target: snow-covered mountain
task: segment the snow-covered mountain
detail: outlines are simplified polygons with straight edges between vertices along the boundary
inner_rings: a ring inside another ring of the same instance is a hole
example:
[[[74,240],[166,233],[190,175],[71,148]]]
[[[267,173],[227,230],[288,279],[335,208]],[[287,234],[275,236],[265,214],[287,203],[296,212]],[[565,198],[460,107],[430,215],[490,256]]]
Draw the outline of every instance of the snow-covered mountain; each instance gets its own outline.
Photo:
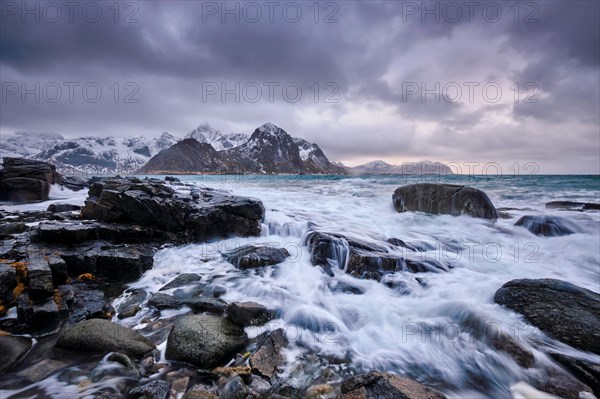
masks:
[[[189,138],[152,158],[147,165],[140,169],[140,173],[150,174],[179,173],[286,173],[294,174],[299,173],[345,173],[344,169],[338,167],[330,163],[319,147],[302,139],[294,138],[282,129],[271,123],[266,123],[255,130],[252,135],[241,144],[219,151],[208,145],[211,140],[218,140],[224,136],[219,131],[210,130],[203,126],[191,133]],[[203,146],[196,145],[198,141],[197,137],[201,138]],[[196,141],[190,139],[196,137]]]
[[[427,160],[415,162],[404,163],[400,165],[392,165],[380,160],[377,160],[353,167],[346,167],[350,174],[390,174],[413,175],[452,175],[453,173],[449,166],[439,162],[432,162]]]
[[[152,139],[139,136],[122,138],[110,137],[83,137],[72,139],[65,139],[62,135],[54,133],[16,133],[0,141],[0,157],[9,156],[20,156],[49,162],[55,164],[60,172],[65,173],[81,172],[91,174],[131,173],[143,166],[152,156],[176,143],[180,140],[165,131],[160,137]]]
[[[212,145],[215,150],[220,151],[236,147],[246,142],[251,137],[244,133],[229,133],[225,134],[207,124],[202,124],[184,137],[187,138],[192,138],[201,143],[207,143]]]
[[[242,133],[231,133],[225,134],[204,123],[186,135],[184,141],[166,132],[157,138],[148,138],[140,136],[126,137],[101,137],[93,136],[70,139],[55,133],[20,133],[0,138],[0,156],[20,156],[50,162],[63,174],[82,173],[94,175],[103,174],[131,174],[137,171],[145,173],[192,173],[327,173],[338,174],[345,173],[345,169],[331,163],[317,144],[311,143],[303,139],[290,136],[287,132],[271,123],[266,123],[258,128],[250,135]],[[159,156],[162,150],[170,150]]]
[[[0,157],[10,156],[11,157],[20,156],[28,158],[39,153],[44,150],[50,148],[56,144],[65,140],[63,136],[57,133],[47,132],[17,132],[12,135],[4,135],[0,136]]]

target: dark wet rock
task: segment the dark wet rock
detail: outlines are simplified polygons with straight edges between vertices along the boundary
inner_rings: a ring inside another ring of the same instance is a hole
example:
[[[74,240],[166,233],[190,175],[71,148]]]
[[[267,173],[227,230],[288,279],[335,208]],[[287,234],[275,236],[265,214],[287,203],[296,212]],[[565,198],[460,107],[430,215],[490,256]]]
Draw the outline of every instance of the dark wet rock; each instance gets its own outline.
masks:
[[[74,176],[62,176],[61,183],[63,186],[73,191],[79,191],[84,189],[88,187],[88,181],[85,180]]]
[[[223,258],[239,269],[245,269],[275,265],[281,263],[289,256],[289,252],[284,248],[277,248],[264,245],[247,245],[227,253],[223,253]]]
[[[203,312],[205,311],[213,313],[223,313],[227,307],[227,303],[214,298],[201,296],[187,297],[178,297],[162,293],[156,293],[149,299],[148,304],[158,309],[176,309],[184,306],[188,306],[195,312]]]
[[[9,264],[5,263],[0,263],[0,306],[5,306],[11,303],[15,300],[14,296],[13,291],[17,285],[17,272],[15,268]],[[2,314],[1,310],[0,314]]]
[[[168,182],[178,182],[178,183],[182,181],[178,178],[171,176],[165,176],[164,180]]]
[[[496,303],[503,305],[523,315],[527,321],[550,336],[576,348],[600,354],[600,295],[596,293],[561,280],[547,279],[524,279],[509,281],[496,291],[494,299]]]
[[[22,361],[32,346],[32,339],[27,337],[5,336],[0,336],[0,375],[12,370]]]
[[[55,204],[50,204],[47,209],[48,212],[57,213],[62,212],[66,212],[79,211],[82,207],[78,205],[67,204],[63,203],[53,203]]]
[[[72,276],[77,276],[88,273],[107,282],[131,282],[139,279],[144,272],[152,267],[153,263],[154,250],[148,246],[111,245],[100,241],[87,246],[79,247],[63,251],[61,256],[67,265],[68,274]]]
[[[45,257],[51,270],[53,285],[56,287],[65,284],[67,280],[68,276],[68,271],[66,262],[60,257],[54,254],[50,254]]]
[[[122,353],[116,352],[112,352],[107,358],[108,361],[115,362],[121,364],[129,373],[132,377],[137,378],[141,377],[140,371],[137,365],[131,358],[126,355]]]
[[[56,331],[60,323],[60,315],[58,307],[52,298],[42,301],[32,301],[26,293],[22,293],[17,300],[17,313],[19,322],[27,327],[28,332],[35,336],[47,334]]]
[[[175,288],[179,288],[199,282],[202,280],[202,276],[194,273],[182,273],[175,278],[171,281],[159,289],[159,291],[163,291]]]
[[[14,235],[19,234],[26,232],[30,228],[26,224],[19,222],[10,222],[4,223],[4,222],[0,224],[0,239],[4,239],[9,238]]]
[[[228,360],[245,346],[247,341],[246,335],[242,328],[223,317],[202,314],[187,316],[177,319],[168,337],[166,352],[166,357],[171,360],[184,361],[203,368],[210,368],[220,365]]]
[[[592,389],[568,373],[561,369],[557,368],[550,368],[545,370],[532,381],[533,386],[543,392],[551,394],[558,398],[567,399],[589,399],[593,398],[592,393]]]
[[[361,240],[334,233],[314,231],[307,235],[306,241],[311,257],[311,263],[316,266],[322,266],[329,275],[333,275],[332,268],[345,269],[347,273],[359,278],[379,280],[386,274],[400,271],[419,272],[434,272],[445,271],[449,268],[433,260],[421,260],[405,258],[389,252],[387,243],[374,243]]]
[[[106,299],[103,291],[92,285],[88,285],[81,282],[66,285],[62,285],[57,288],[55,299],[61,312],[61,316],[73,323],[88,319],[97,318],[106,318],[110,312],[110,304]]]
[[[579,210],[600,210],[600,204],[596,203],[589,203],[569,201],[552,201],[545,204],[545,207],[551,209]]]
[[[134,398],[153,399],[167,399],[170,391],[170,385],[168,382],[161,380],[156,380],[133,389],[128,393]]]
[[[369,373],[351,377],[343,381],[341,387],[342,394],[341,399],[368,399],[372,398],[385,399],[443,399],[447,397],[439,392],[431,388],[425,386],[413,380],[405,378],[401,378],[392,374],[374,371]]]
[[[219,399],[219,397],[214,393],[207,391],[194,390],[190,390],[183,395],[182,399]]]
[[[248,388],[245,384],[241,377],[236,375],[228,380],[220,391],[219,396],[220,399],[246,399],[250,392]]]
[[[52,277],[52,271],[44,252],[43,249],[34,245],[30,245],[27,250],[28,259],[27,264],[28,289],[29,297],[34,300],[40,300],[48,297],[54,295],[54,287]]]
[[[360,287],[343,281],[336,280],[329,283],[329,287],[332,292],[339,292],[349,294],[357,295],[361,295],[365,293],[364,289]]]
[[[405,186],[396,189],[393,195],[393,203],[396,210],[401,213],[406,211],[417,212],[423,212],[433,214],[446,214],[455,216],[464,215],[493,220],[497,219],[497,211],[487,195],[483,191],[466,186],[446,184],[419,183]]]
[[[117,316],[119,319],[123,319],[135,316],[141,309],[141,303],[145,300],[146,296],[146,291],[139,289],[134,289],[129,292],[130,295],[121,303],[117,309]]]
[[[515,226],[520,226],[524,227],[532,233],[539,236],[562,236],[577,233],[577,226],[567,219],[558,216],[538,215],[527,215],[520,218],[515,224]]]
[[[89,195],[82,210],[83,219],[94,219],[100,221],[141,225],[172,233],[179,233],[180,241],[203,241],[214,238],[227,237],[232,235],[249,236],[259,235],[261,222],[264,216],[264,208],[261,202],[252,199],[234,196],[217,190],[203,189],[196,200],[175,193],[173,189],[157,180],[121,179],[106,179],[91,185]]]
[[[151,351],[156,348],[155,344],[135,331],[107,320],[99,319],[91,319],[72,325],[67,325],[61,328],[56,346],[73,350],[78,350],[100,352],[108,352],[113,351],[135,356],[141,356]]]
[[[275,313],[264,306],[255,302],[238,302],[234,303],[231,303],[227,309],[228,316],[233,322],[242,326],[259,325],[263,325],[275,317]]]
[[[283,330],[284,329],[277,329],[270,333],[264,333],[263,336],[259,337],[256,351],[250,356],[249,361],[253,372],[270,380],[274,378],[277,374],[279,366],[283,363],[283,357],[281,353],[281,350],[288,345],[288,341]]]
[[[21,158],[15,158],[5,157],[3,163],[4,168],[0,170],[0,200],[6,200],[16,202],[23,202],[42,201],[47,200],[51,185],[60,183],[61,179],[60,175],[56,171],[55,166],[48,163]]]
[[[178,242],[177,237],[167,233],[142,226],[88,221],[47,221],[39,224],[34,230],[33,240],[41,242],[68,245],[83,243],[89,241],[103,240],[118,243],[149,243]]]
[[[580,359],[557,353],[550,353],[550,356],[562,365],[580,380],[592,389],[595,396],[600,398],[600,364]]]

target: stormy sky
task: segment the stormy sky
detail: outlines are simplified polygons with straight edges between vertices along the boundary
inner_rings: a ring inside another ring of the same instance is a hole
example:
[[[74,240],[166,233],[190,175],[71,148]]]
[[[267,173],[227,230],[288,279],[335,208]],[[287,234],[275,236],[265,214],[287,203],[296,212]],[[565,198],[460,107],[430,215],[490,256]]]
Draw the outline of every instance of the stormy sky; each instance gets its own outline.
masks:
[[[522,173],[531,173],[528,163],[536,164],[536,173],[600,173],[600,3],[596,1],[352,1],[259,1],[255,2],[169,1],[95,1],[17,2],[2,0],[0,4],[0,78],[1,82],[0,139],[16,131],[52,131],[68,136],[142,135],[155,138],[165,130],[180,137],[204,122],[224,132],[249,132],[269,120],[294,135],[318,143],[330,159],[353,165],[378,158],[393,163],[426,159],[449,162],[477,169],[496,162],[506,175],[514,173],[515,162]]]

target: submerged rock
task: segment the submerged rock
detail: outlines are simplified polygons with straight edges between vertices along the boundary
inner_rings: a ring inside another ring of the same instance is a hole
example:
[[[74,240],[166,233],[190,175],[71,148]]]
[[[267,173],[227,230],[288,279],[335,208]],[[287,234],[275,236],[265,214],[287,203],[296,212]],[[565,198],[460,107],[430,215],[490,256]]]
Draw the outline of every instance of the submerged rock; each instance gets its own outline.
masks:
[[[100,352],[121,352],[135,356],[141,356],[151,351],[156,348],[154,343],[135,331],[107,320],[99,319],[91,319],[72,325],[65,325],[60,332],[56,345],[67,349]]]
[[[523,279],[509,281],[496,291],[494,298],[495,302],[505,306],[523,315],[527,321],[550,336],[565,343],[582,350],[600,354],[600,295],[596,293],[561,280],[549,279]]]
[[[171,360],[175,360],[187,362],[199,367],[207,369],[220,365],[246,346],[247,338],[243,329],[239,326],[222,317],[202,314],[203,315],[192,315],[179,318],[175,323],[168,337],[166,351],[166,357]]]
[[[573,234],[577,232],[577,228],[575,224],[564,218],[556,216],[542,215],[543,216],[533,215],[527,215],[520,218],[515,224],[515,226],[520,226],[524,227],[532,233],[539,236],[561,236]]]
[[[195,312],[201,312],[205,311],[213,313],[223,313],[227,307],[227,303],[218,299],[203,296],[185,297],[178,297],[162,293],[155,294],[149,299],[148,304],[158,309],[176,309],[184,306],[188,306]]]
[[[3,163],[3,169],[0,170],[0,200],[4,200],[16,202],[22,202],[43,201],[48,199],[51,184],[60,183],[61,179],[60,175],[56,171],[56,167],[48,163],[21,158],[15,158],[5,157]]]
[[[446,214],[455,216],[464,215],[469,215],[473,217],[495,220],[498,216],[495,208],[487,195],[483,191],[466,186],[446,184],[419,183],[405,186],[396,189],[393,195],[393,204],[396,210],[401,213],[407,211],[418,212],[422,212],[434,214]]]
[[[552,201],[545,204],[545,207],[551,209],[579,210],[600,210],[600,204],[596,203],[588,203],[569,201]]]
[[[275,265],[281,263],[289,256],[289,252],[284,248],[277,248],[264,245],[246,245],[231,252],[223,254],[224,259],[240,269],[247,269],[265,266]]]
[[[0,335],[0,375],[13,370],[15,366],[21,362],[32,346],[32,339],[27,337],[5,336]]]
[[[182,273],[175,278],[171,281],[159,289],[159,291],[163,291],[171,289],[178,288],[200,282],[202,280],[202,276],[194,273]]]
[[[564,366],[580,380],[592,389],[595,396],[600,398],[600,364],[575,358],[557,353],[550,353],[551,357]]]
[[[382,399],[446,399],[445,395],[433,389],[423,385],[413,380],[405,378],[401,378],[392,374],[374,371],[369,373],[351,377],[342,382],[341,388],[342,394],[341,399],[369,399],[373,398]]]
[[[313,231],[306,236],[306,244],[311,255],[311,263],[316,266],[322,266],[329,275],[333,275],[332,268],[338,268],[355,277],[367,279],[380,280],[385,274],[402,271],[406,271],[414,273],[423,272],[434,272],[445,271],[449,269],[437,261],[427,260],[409,259],[388,251],[387,243],[373,243],[349,237],[336,233]]]

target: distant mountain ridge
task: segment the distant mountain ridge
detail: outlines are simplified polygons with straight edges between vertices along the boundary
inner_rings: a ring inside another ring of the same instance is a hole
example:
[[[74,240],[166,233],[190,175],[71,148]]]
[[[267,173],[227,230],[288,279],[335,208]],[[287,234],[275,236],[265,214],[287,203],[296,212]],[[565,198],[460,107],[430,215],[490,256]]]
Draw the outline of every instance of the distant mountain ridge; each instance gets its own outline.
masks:
[[[434,162],[426,160],[422,161],[405,163],[398,165],[392,165],[380,160],[377,160],[353,167],[346,167],[349,174],[361,175],[366,174],[385,174],[408,175],[450,175],[454,174],[449,166],[439,162]]]
[[[240,142],[242,137],[237,134],[231,135],[223,135],[217,131],[208,131],[204,126],[189,134],[190,137],[151,158],[147,164],[137,171],[141,174],[171,174],[194,173],[281,173],[298,174],[302,173],[331,174],[343,174],[346,170],[331,163],[317,145],[302,139],[293,137],[279,127],[271,123],[266,123],[254,131],[247,140],[238,145],[233,145]],[[197,145],[197,137],[204,141],[215,140],[222,149],[225,143],[232,144],[229,148],[217,151],[212,144],[204,142]]]

